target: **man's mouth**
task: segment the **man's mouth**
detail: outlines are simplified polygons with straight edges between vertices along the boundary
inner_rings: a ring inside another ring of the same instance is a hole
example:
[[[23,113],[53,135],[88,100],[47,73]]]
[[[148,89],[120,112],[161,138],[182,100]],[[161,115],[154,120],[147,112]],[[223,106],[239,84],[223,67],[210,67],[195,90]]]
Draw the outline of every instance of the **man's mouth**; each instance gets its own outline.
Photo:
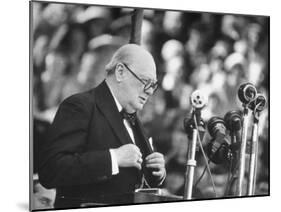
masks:
[[[139,98],[141,99],[144,104],[146,102],[146,98],[145,98],[141,96]]]

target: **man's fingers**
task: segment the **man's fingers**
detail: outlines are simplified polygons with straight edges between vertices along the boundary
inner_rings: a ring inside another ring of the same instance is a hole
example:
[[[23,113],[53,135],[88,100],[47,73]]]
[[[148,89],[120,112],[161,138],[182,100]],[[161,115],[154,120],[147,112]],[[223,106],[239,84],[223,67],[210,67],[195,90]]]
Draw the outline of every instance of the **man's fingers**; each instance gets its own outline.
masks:
[[[143,160],[141,157],[139,158],[138,158],[137,162],[141,164],[142,164]]]
[[[141,170],[142,166],[141,167],[141,163],[136,162],[134,165],[137,169]]]
[[[159,163],[163,163],[164,164],[165,163],[164,158],[152,158],[154,159],[146,160],[146,164]]]
[[[164,157],[161,153],[155,152],[151,154],[146,157],[146,160],[150,160],[156,158],[164,158]]]
[[[132,144],[127,144],[115,149],[118,165],[121,167],[136,167],[139,169],[141,169],[141,165],[143,161],[142,159],[142,155],[139,148],[136,145]]]
[[[150,168],[154,168],[159,169],[164,168],[164,164],[154,163],[152,164],[146,164],[146,167]]]
[[[136,153],[137,153],[138,157],[142,157],[142,154],[140,150],[136,145],[132,144],[132,147]]]
[[[164,173],[161,169],[160,171],[153,171],[152,173],[154,176],[161,177],[165,174]]]
[[[142,157],[142,153],[141,152],[137,152],[138,157],[142,158],[140,157]]]
[[[142,157],[136,156],[134,160],[133,161],[133,165],[137,167],[139,169],[141,169],[141,165],[143,161]]]

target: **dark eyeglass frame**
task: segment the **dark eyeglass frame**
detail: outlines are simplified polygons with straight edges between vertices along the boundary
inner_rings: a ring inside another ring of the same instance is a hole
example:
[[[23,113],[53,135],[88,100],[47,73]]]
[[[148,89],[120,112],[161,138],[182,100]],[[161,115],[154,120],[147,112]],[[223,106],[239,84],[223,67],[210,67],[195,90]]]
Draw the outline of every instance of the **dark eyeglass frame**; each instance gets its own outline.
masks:
[[[147,80],[147,82],[145,82],[139,77],[130,69],[126,63],[122,62],[122,63],[130,73],[144,85],[144,92],[146,92],[151,88],[153,89],[153,93],[157,90],[158,86],[158,82],[156,82],[158,81],[154,82],[150,79]]]

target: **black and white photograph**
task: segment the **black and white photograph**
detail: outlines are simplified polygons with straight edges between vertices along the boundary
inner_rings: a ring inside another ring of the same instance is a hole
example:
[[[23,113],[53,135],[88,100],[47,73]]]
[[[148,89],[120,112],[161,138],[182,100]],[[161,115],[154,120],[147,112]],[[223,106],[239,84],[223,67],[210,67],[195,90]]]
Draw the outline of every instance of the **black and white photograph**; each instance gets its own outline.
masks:
[[[270,33],[270,17],[265,15],[167,9],[155,8],[108,5],[84,3],[41,1],[29,1],[30,26],[30,56],[29,70],[30,98],[30,210],[35,211],[39,210],[70,209],[147,204],[168,204],[176,202],[188,202],[231,199],[245,197],[258,199],[270,195],[270,137],[269,133],[270,93],[270,57],[269,53]]]

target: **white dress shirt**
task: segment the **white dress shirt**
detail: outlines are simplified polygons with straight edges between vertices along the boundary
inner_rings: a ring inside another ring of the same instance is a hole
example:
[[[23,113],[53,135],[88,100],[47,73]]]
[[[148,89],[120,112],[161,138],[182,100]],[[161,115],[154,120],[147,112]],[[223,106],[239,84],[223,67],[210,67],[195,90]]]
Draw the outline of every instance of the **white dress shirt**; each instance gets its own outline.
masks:
[[[117,175],[119,173],[119,169],[117,160],[115,152],[114,153],[113,149],[108,150],[110,151],[112,166],[112,175]],[[123,120],[123,124],[124,124],[126,129],[128,132],[130,137],[134,144],[135,142],[133,131],[128,121],[124,119]],[[114,95],[114,94],[111,90],[109,86],[108,86],[110,90],[115,102],[119,112],[120,112],[122,111],[122,107],[118,100],[117,99]]]
[[[110,151],[112,166],[112,175],[117,175],[119,173],[119,169],[117,160],[115,152],[114,153],[113,149],[108,150]],[[133,131],[129,123],[126,119],[123,119],[123,124],[124,124],[126,129],[128,132],[130,137],[134,144],[135,142]],[[123,108],[122,107],[121,105],[110,88],[109,86],[108,86],[111,93],[113,97],[117,107],[118,111],[121,112]],[[149,138],[149,142],[153,150],[152,138]],[[166,175],[165,175],[159,184],[160,185],[162,184],[164,180]]]

